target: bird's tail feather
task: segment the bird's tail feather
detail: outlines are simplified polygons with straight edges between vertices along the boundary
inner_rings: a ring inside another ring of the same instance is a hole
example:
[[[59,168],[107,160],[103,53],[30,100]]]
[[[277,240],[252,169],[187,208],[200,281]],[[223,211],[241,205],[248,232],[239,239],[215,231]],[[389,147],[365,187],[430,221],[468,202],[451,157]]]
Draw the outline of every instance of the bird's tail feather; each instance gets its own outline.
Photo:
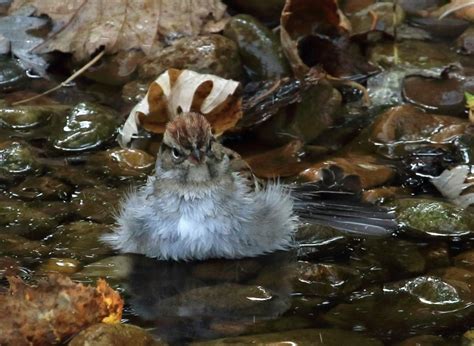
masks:
[[[395,217],[395,213],[393,209],[364,203],[360,201],[360,196],[357,192],[349,191],[331,191],[318,189],[318,185],[309,183],[294,187],[292,192],[295,202],[294,206],[295,212],[301,220],[310,223],[318,224],[332,227],[350,234],[361,236],[390,236],[398,227]]]

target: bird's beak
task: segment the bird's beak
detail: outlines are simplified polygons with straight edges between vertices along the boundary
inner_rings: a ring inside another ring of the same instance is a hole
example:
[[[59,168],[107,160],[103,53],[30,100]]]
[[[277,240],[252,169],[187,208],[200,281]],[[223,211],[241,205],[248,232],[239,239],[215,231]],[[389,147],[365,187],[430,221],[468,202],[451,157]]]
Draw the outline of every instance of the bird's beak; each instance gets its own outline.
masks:
[[[202,155],[199,149],[195,148],[194,148],[192,152],[191,157],[197,162],[195,163],[200,163],[202,158]]]

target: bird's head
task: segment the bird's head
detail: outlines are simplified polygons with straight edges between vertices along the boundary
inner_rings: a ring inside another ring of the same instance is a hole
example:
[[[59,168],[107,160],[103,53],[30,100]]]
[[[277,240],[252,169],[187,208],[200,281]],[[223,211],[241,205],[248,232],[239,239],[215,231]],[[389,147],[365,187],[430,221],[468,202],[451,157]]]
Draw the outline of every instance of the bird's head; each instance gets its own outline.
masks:
[[[221,149],[222,147],[217,142],[212,132],[210,124],[203,115],[191,112],[181,114],[168,123],[163,138],[157,163],[157,174],[161,174],[163,178],[167,178],[176,179],[183,183],[206,182],[218,177],[225,172],[228,166],[228,159]]]

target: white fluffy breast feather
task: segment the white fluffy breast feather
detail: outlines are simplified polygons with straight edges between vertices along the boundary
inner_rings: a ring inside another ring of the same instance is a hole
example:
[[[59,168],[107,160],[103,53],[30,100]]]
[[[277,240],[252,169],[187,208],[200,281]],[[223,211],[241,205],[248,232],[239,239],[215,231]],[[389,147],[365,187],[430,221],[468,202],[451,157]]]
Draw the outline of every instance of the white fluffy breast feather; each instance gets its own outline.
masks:
[[[242,177],[234,173],[231,181],[227,181],[191,191],[162,187],[157,191],[155,187],[155,177],[150,177],[144,187],[130,193],[122,204],[114,232],[103,237],[104,241],[122,252],[138,253],[161,259],[186,260],[214,258],[232,258],[251,257],[266,253],[290,248],[297,221],[293,213],[293,202],[288,193],[278,183],[270,184],[258,191],[250,191]]]

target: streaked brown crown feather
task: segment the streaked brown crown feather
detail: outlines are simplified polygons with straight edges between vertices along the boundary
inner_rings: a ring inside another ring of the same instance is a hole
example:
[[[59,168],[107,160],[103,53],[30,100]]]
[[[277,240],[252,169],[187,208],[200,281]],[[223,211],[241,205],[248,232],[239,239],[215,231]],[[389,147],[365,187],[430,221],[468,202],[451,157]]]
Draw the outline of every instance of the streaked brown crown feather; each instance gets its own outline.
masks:
[[[164,142],[173,146],[177,146],[188,149],[193,149],[194,145],[197,148],[201,148],[206,147],[212,137],[211,126],[205,117],[197,113],[191,112],[189,113],[185,113],[178,116],[168,123],[166,129],[164,136]]]

